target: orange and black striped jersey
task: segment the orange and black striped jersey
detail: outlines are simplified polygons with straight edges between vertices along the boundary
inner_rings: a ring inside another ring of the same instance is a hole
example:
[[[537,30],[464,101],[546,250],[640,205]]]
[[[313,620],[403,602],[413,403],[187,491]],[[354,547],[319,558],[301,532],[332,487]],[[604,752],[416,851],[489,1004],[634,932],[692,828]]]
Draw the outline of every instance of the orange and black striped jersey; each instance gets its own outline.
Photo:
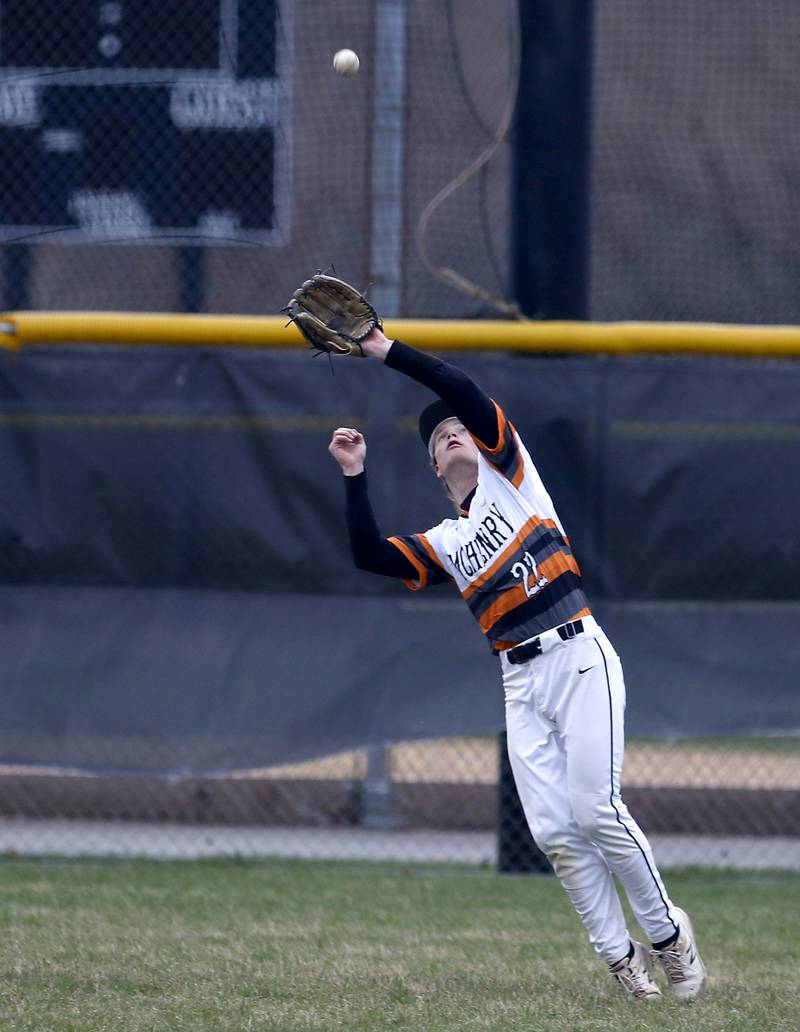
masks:
[[[478,483],[467,507],[461,509],[458,517],[446,519],[423,533],[388,538],[416,570],[416,577],[403,582],[414,591],[433,583],[453,579],[494,650],[501,651],[549,629],[590,612],[582,587],[580,570],[550,498],[524,444],[496,402],[497,445],[492,449],[473,435],[479,451]]]

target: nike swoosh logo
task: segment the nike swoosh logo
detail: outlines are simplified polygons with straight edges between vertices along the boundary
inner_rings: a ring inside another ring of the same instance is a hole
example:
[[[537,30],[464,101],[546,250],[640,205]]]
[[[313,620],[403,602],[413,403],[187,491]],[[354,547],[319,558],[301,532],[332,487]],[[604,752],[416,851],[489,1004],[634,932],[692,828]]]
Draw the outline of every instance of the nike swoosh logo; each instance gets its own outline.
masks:
[[[579,674],[583,674],[594,668],[594,664],[589,667],[583,669],[579,669],[578,672]]]

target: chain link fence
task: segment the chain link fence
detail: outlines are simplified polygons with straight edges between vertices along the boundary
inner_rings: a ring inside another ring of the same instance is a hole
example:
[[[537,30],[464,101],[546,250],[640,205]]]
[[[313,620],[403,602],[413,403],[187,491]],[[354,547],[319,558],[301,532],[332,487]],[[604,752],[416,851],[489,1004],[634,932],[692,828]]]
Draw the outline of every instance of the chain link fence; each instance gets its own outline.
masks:
[[[144,310],[275,313],[307,275],[328,263],[360,285],[372,284],[372,297],[385,315],[473,316],[492,309],[442,282],[430,269],[444,263],[499,297],[509,292],[509,118],[515,94],[516,8],[511,0],[488,7],[475,1],[349,0],[330,6],[303,0],[172,0],[143,4],[120,0],[63,5],[47,0],[5,0],[0,45],[0,139],[6,159],[0,174],[0,239],[4,240],[0,293],[5,308]],[[361,71],[351,79],[333,74],[332,55],[343,46],[361,54]],[[493,155],[442,203],[432,203],[497,137]]]
[[[496,315],[490,299],[509,299],[514,135],[509,121],[526,40],[519,38],[516,4],[464,0],[346,0],[331,6],[304,0],[108,0],[65,4],[47,0],[1,0],[0,56],[0,302],[2,307],[276,313],[306,274],[327,263],[360,284],[374,283],[373,298],[384,315],[480,318]],[[792,186],[800,160],[793,41],[800,31],[800,7],[710,0],[658,7],[616,0],[596,5],[593,86],[591,313],[594,318],[798,322],[797,204]],[[400,743],[212,777],[184,776],[178,755],[173,776],[86,772],[53,755],[43,768],[0,760],[0,852],[64,854],[318,856],[498,864],[502,849],[529,849],[518,826],[504,834],[503,739],[492,735]],[[62,446],[41,435],[23,439],[13,481],[16,496],[30,495],[44,527],[57,511],[54,551],[38,553],[30,535],[3,533],[2,583],[84,584],[95,576],[93,555],[111,526],[122,527],[117,571],[123,583],[132,568],[143,584],[259,589],[276,573],[252,568],[252,528],[221,519],[227,498],[215,496],[215,519],[235,534],[213,536],[203,473],[226,465],[220,437],[236,433],[270,465],[286,447],[288,430],[312,433],[321,423],[288,424],[280,402],[269,414],[249,411],[209,430],[217,411],[170,416],[194,442],[167,458],[148,452],[147,432],[164,414],[155,393],[147,411],[106,411],[100,394],[91,415],[60,394],[56,374],[50,411],[31,416],[5,384],[2,434],[24,436],[26,428],[60,427]],[[623,783],[630,808],[654,840],[660,863],[800,867],[800,738],[786,737],[630,742]],[[657,410],[650,422],[616,419],[619,453],[635,446],[646,465],[667,434],[681,437],[688,457],[704,451],[709,465],[733,441],[750,478],[749,498],[779,497],[798,437],[796,412],[766,424],[760,411],[736,412],[739,394],[732,390],[727,411],[694,425]],[[125,431],[136,475],[124,508],[114,507],[105,489],[115,472],[113,451],[92,470],[98,498],[94,520],[67,550],[72,433],[94,419],[104,442]],[[759,603],[797,603],[792,505],[786,502],[776,553],[766,535],[758,563],[737,571],[733,539],[722,553],[729,597],[747,602],[757,582]],[[676,486],[669,475],[627,505],[621,538],[643,537],[654,566],[672,572],[674,598],[685,598],[690,574],[673,551],[675,539],[647,517]],[[332,74],[332,53],[345,45],[360,52],[362,71],[352,80]],[[75,612],[47,632],[80,644],[87,629]],[[553,438],[554,468],[575,458],[571,430]],[[445,265],[481,287],[482,294],[460,291],[433,271]],[[58,687],[58,671],[41,674],[42,707]],[[154,508],[169,546],[151,552]],[[356,403],[343,386],[331,410],[353,412]],[[153,493],[135,489],[148,471],[164,478]],[[624,572],[637,585],[641,558],[632,552]],[[318,484],[297,472],[306,493],[319,500]],[[192,382],[176,362],[175,384]]]
[[[515,803],[510,783],[500,778],[502,735],[398,744],[382,752],[378,777],[369,751],[350,752],[305,763],[242,772],[219,778],[170,778],[118,777],[48,769],[3,769],[0,775],[0,851],[9,853],[173,857],[231,856],[357,859],[463,863],[504,867],[501,850],[512,869],[529,869],[532,845],[522,824],[515,819],[498,835],[499,822]],[[651,838],[660,863],[667,866],[800,867],[800,744],[794,739],[719,740],[673,742],[633,741],[628,744],[622,787],[629,807]]]
[[[133,4],[130,0],[4,0],[0,52],[0,241],[0,302],[2,307],[275,313],[311,270],[333,263],[348,279],[367,285],[384,314],[416,317],[484,317],[497,314],[490,301],[511,299],[514,148],[526,145],[514,136],[512,119],[520,63],[530,55],[513,0],[487,5],[474,0],[344,0],[334,6],[298,0],[168,0]],[[794,173],[800,161],[794,56],[800,13],[793,3],[707,0],[644,10],[635,0],[614,0],[593,6],[590,318],[797,323]],[[361,72],[351,79],[332,71],[332,54],[345,45],[362,55]],[[481,289],[470,294],[436,272],[444,267]]]

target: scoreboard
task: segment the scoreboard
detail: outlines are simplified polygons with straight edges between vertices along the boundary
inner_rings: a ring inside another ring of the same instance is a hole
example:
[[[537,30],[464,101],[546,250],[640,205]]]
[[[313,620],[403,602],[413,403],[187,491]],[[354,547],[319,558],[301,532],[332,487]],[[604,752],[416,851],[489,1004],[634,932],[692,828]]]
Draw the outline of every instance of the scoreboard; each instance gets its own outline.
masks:
[[[287,234],[288,108],[286,46],[277,47],[280,18],[279,0],[0,0],[0,241],[47,234],[54,243],[117,239],[150,241],[172,235],[190,243],[235,240],[275,243]]]

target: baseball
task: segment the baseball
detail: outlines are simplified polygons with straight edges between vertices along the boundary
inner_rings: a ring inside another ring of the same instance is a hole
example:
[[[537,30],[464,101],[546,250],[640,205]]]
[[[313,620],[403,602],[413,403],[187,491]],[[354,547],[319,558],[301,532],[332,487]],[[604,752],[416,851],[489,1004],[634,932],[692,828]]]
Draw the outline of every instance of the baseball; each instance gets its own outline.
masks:
[[[349,77],[353,76],[359,71],[360,62],[356,53],[350,49],[341,49],[334,54],[333,62],[333,66],[336,73],[342,76]]]

